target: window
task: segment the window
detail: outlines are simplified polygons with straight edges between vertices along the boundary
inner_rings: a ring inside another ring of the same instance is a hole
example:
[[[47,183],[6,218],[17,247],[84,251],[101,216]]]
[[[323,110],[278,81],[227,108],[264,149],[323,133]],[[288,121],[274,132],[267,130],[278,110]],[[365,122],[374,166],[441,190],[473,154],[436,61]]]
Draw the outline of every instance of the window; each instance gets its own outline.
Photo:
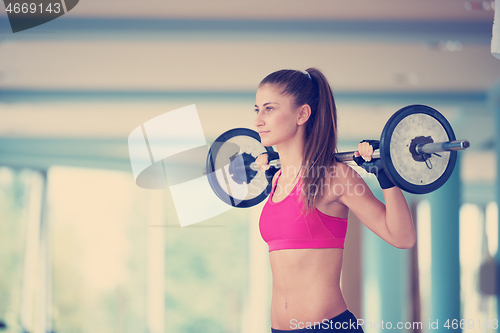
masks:
[[[240,332],[248,297],[249,211],[233,209],[211,220],[183,228],[179,227],[173,206],[169,206],[168,192],[164,190],[148,190],[137,187],[129,173],[111,171],[57,167],[51,168],[48,177],[48,193],[51,248],[53,263],[53,322],[55,332],[177,332],[181,333],[200,332]]]

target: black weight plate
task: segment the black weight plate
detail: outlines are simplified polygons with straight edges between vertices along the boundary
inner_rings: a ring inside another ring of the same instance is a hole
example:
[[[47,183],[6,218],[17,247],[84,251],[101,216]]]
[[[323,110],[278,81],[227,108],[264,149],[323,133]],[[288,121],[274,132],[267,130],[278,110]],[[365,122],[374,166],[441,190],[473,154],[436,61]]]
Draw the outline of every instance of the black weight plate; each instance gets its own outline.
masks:
[[[434,154],[428,156],[428,161],[416,160],[410,151],[410,145],[415,138],[422,137],[435,142],[455,141],[455,135],[450,124],[443,115],[433,108],[423,105],[410,105],[399,110],[390,118],[383,129],[380,141],[380,148],[382,165],[387,175],[396,186],[410,193],[423,194],[431,192],[439,188],[449,179],[456,163],[457,151],[438,152],[439,156]]]
[[[259,172],[248,184],[240,181],[240,177],[233,177],[230,172],[233,170],[240,170],[244,169],[244,158],[248,164],[248,160],[253,160],[259,155],[266,152],[273,152],[272,147],[265,147],[261,144],[259,134],[255,131],[244,128],[236,128],[228,131],[220,135],[211,146],[207,156],[206,167],[208,180],[211,187],[215,194],[224,202],[234,207],[243,208],[251,207],[256,205],[263,201],[269,194],[271,190],[271,185],[266,178],[264,172]],[[241,154],[245,152],[245,159]]]

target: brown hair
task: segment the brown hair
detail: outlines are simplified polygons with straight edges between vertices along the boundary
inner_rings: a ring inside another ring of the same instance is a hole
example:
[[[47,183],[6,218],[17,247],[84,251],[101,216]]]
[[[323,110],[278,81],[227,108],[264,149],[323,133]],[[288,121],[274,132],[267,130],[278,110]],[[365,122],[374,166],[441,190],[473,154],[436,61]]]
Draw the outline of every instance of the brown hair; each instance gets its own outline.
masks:
[[[283,94],[292,96],[297,107],[307,104],[311,107],[311,114],[306,124],[305,139],[303,148],[304,152],[302,166],[306,171],[303,179],[302,192],[306,210],[312,210],[323,194],[323,186],[331,166],[336,164],[333,154],[337,151],[337,115],[335,103],[332,91],[326,77],[317,68],[307,68],[307,72],[295,70],[280,70],[270,74],[261,81],[259,87],[265,84],[270,84],[283,88]]]

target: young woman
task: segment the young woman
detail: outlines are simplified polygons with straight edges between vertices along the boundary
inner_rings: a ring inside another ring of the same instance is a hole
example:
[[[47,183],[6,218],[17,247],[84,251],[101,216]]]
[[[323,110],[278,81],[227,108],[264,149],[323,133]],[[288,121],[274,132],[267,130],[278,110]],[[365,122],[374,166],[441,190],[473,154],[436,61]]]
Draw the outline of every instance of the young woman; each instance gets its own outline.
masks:
[[[354,315],[348,310],[340,288],[340,280],[344,242],[347,226],[347,218],[349,209],[372,231],[390,244],[398,248],[411,248],[415,241],[415,233],[409,209],[401,190],[393,185],[380,169],[377,177],[383,189],[385,204],[376,199],[362,178],[350,167],[333,159],[337,141],[337,122],[336,107],[331,89],[324,75],[314,67],[305,71],[281,70],[268,75],[260,84],[256,94],[256,118],[254,124],[257,128],[264,146],[276,146],[280,156],[281,168],[273,177],[273,188],[261,214],[260,229],[263,239],[268,243],[273,280],[271,310],[272,333],[287,332],[362,332],[362,328],[358,327]],[[358,144],[358,156],[370,161],[373,147],[366,142]],[[269,168],[266,154],[258,157],[257,162],[262,169]]]

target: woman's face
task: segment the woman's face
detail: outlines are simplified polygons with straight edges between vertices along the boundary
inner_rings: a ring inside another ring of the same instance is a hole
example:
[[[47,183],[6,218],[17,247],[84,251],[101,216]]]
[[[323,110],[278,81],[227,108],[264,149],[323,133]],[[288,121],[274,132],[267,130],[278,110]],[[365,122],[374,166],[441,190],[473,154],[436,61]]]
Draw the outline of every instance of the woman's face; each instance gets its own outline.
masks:
[[[273,85],[266,84],[258,88],[256,95],[256,102],[255,106],[256,118],[253,124],[257,127],[263,146],[271,146],[286,141],[291,138],[297,133],[298,127],[297,120],[299,116],[298,108],[294,104],[293,97],[281,93],[282,90]]]

